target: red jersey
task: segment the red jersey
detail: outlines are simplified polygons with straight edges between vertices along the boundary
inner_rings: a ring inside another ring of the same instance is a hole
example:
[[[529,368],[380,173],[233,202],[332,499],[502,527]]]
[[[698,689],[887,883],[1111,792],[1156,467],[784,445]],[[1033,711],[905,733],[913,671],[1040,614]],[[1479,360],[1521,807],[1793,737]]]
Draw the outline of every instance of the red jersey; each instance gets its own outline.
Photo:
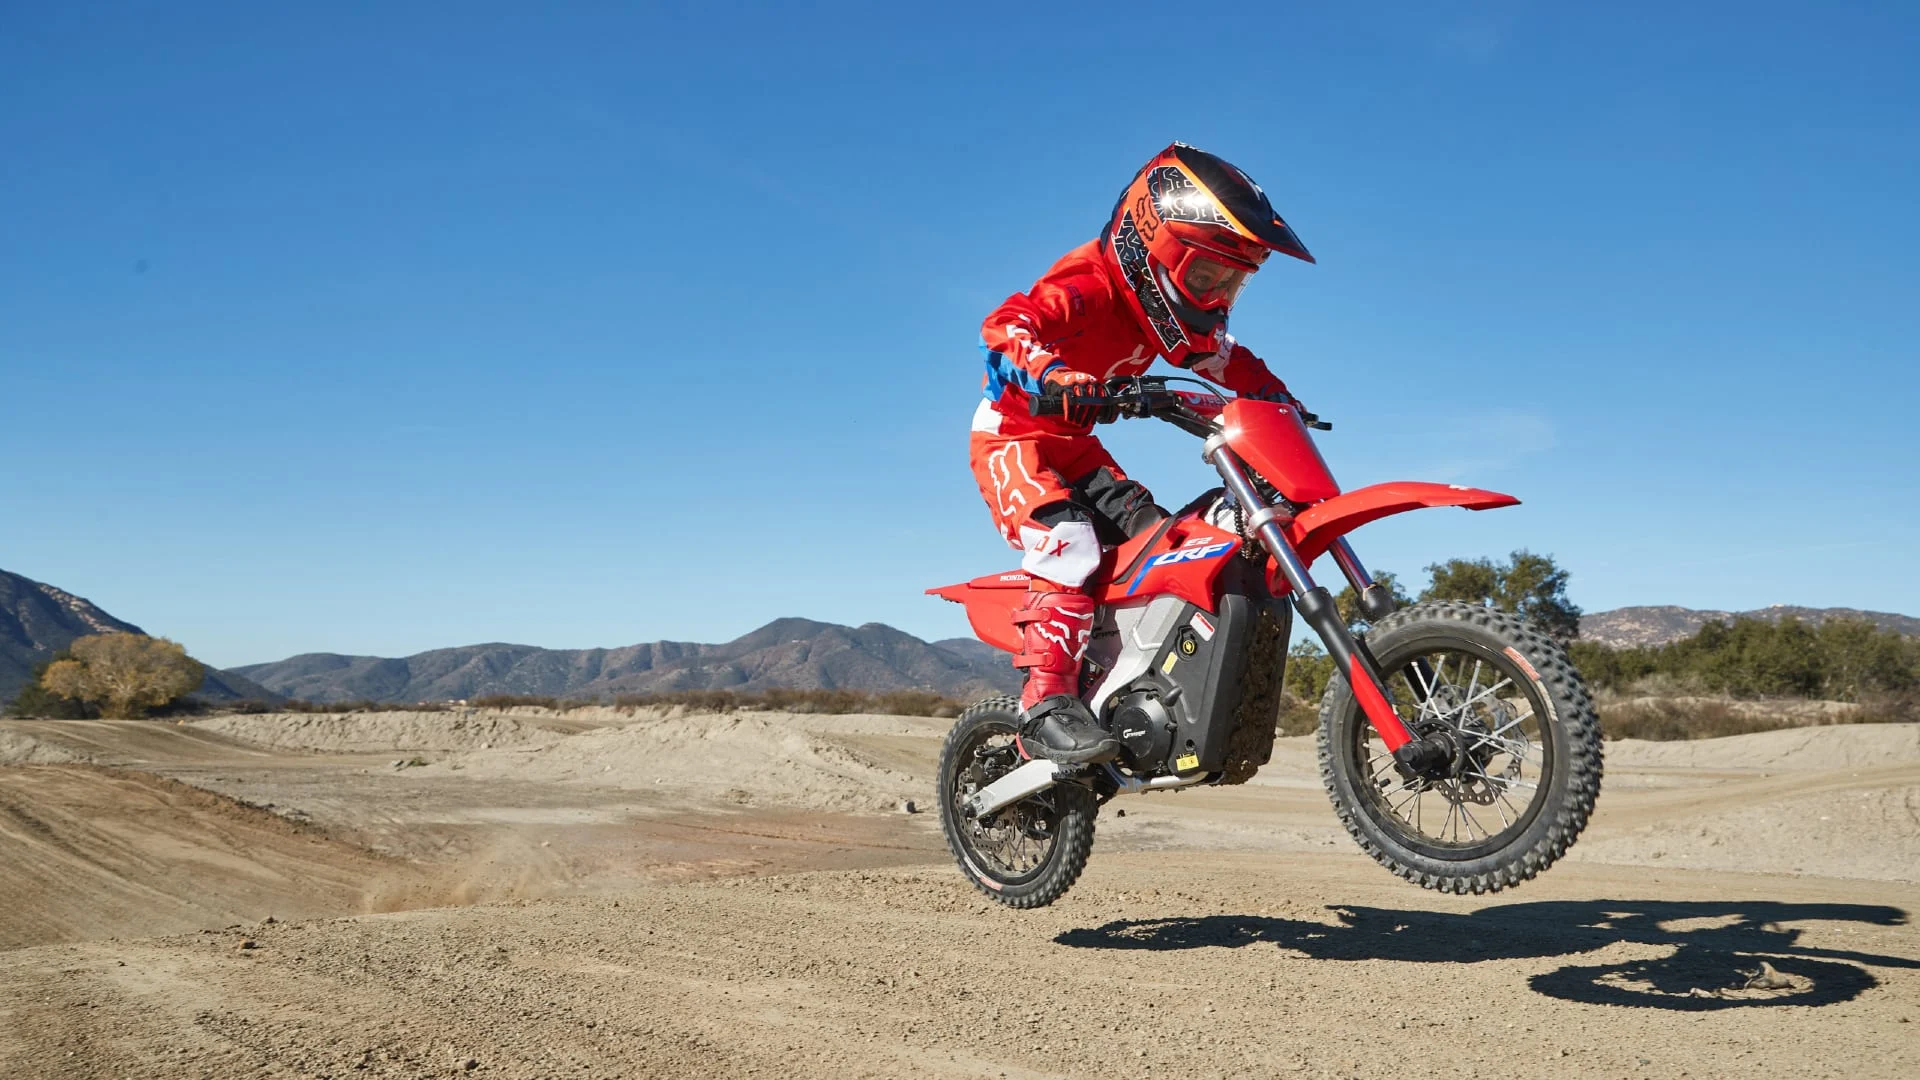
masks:
[[[1116,288],[1102,254],[1098,239],[1070,250],[1026,291],[1009,297],[984,320],[981,335],[987,370],[983,383],[985,400],[976,414],[973,430],[1010,435],[1025,433],[1086,434],[1091,427],[1069,424],[1059,416],[1032,417],[1028,405],[1049,371],[1062,367],[1104,378],[1141,374],[1161,354]],[[1255,393],[1285,387],[1256,355],[1224,334],[1224,347],[1189,364],[1191,370],[1236,392]]]

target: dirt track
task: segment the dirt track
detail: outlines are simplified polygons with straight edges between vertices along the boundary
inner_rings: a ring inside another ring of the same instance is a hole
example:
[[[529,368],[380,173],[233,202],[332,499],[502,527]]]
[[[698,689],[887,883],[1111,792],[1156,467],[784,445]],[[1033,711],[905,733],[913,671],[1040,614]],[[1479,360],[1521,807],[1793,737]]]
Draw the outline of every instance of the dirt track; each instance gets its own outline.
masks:
[[[1114,803],[1086,878],[1056,907],[1022,915],[987,905],[945,864],[929,817],[822,811],[800,790],[827,777],[906,783],[926,759],[935,726],[909,720],[799,721],[814,742],[790,792],[670,789],[650,770],[583,771],[578,754],[520,781],[493,767],[518,747],[441,752],[429,767],[393,769],[391,756],[260,751],[221,732],[0,725],[7,734],[186,779],[314,822],[306,828],[154,778],[69,766],[0,769],[0,807],[23,807],[39,831],[0,808],[0,859],[13,868],[56,866],[88,917],[49,921],[49,888],[0,896],[0,930],[18,942],[240,926],[184,936],[42,945],[0,953],[0,1076],[450,1076],[513,1076],[1308,1075],[1909,1076],[1920,1074],[1920,884],[1920,758],[1906,750],[1920,729],[1826,729],[1804,744],[1747,736],[1710,748],[1614,743],[1600,814],[1573,859],[1520,891],[1462,900],[1414,890],[1350,851],[1294,742],[1253,786]],[[750,728],[693,718],[674,744],[744,748]],[[290,896],[316,914],[506,898],[492,905],[301,921]],[[294,894],[220,892],[234,882],[273,880],[265,865],[299,885]],[[399,866],[413,891],[354,887],[353,877]],[[156,876],[202,884],[140,908]],[[1788,985],[1740,990],[1765,959]],[[210,870],[205,850],[229,851],[235,866]]]
[[[640,889],[609,897],[275,926],[170,939],[37,948],[0,956],[7,992],[0,1047],[12,1075],[419,1076],[474,1071],[501,1076],[1097,1076],[1120,1070],[1177,1075],[1309,1075],[1912,1076],[1920,1066],[1920,950],[1901,914],[1918,900],[1912,887],[1855,883],[1838,902],[1832,882],[1569,866],[1513,898],[1459,901],[1410,891],[1351,856],[1105,857],[1066,902],[1035,914],[990,909],[944,868],[801,875]],[[1810,989],[1715,996],[1764,955],[1785,975],[1812,977]]]

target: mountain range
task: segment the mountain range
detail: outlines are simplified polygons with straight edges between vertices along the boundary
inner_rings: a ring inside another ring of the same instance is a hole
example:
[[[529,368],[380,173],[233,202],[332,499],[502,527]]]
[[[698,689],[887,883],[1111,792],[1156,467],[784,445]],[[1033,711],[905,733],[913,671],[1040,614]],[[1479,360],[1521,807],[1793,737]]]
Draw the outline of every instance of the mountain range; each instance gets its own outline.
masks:
[[[1776,621],[1790,617],[1815,625],[1827,619],[1847,619],[1868,621],[1883,629],[1911,636],[1920,636],[1920,619],[1900,614],[1844,608],[1811,608],[1788,605],[1774,605],[1770,607],[1741,612],[1692,609],[1674,606],[1647,606],[1625,607],[1583,616],[1580,623],[1581,639],[1616,648],[1665,644],[1695,634],[1709,621],[1731,622],[1740,618]]]
[[[663,641],[612,648],[561,650],[497,643],[433,650],[402,658],[311,654],[233,669],[236,673],[284,696],[319,702],[464,700],[499,693],[587,699],[699,689],[760,690],[776,687],[842,689],[864,691],[927,690],[958,697],[1017,688],[1018,679],[1005,654],[972,640],[930,643],[878,622],[855,627],[784,617],[724,644]]]
[[[80,637],[104,633],[146,633],[141,628],[109,614],[91,602],[61,589],[0,569],[0,708],[10,701],[30,679],[34,668]],[[197,696],[210,701],[250,699],[267,701],[277,698],[271,691],[240,677],[209,668]]]
[[[988,692],[1017,690],[1019,678],[1004,652],[968,637],[928,642],[881,623],[850,626],[784,617],[723,644],[662,641],[610,648],[564,650],[496,643],[433,650],[400,658],[314,653],[222,671],[210,668],[197,696],[208,701],[302,699],[316,702],[469,700],[494,693],[585,699],[697,689],[825,688],[864,691],[925,690],[962,698]],[[108,632],[144,632],[77,595],[0,570],[0,705],[12,699],[36,666],[80,636]],[[1798,618],[1814,624],[1829,618],[1863,619],[1904,634],[1920,636],[1920,619],[1892,613],[1779,605],[1747,612],[1700,610],[1671,606],[1627,607],[1585,615],[1581,621],[1582,638],[1615,647],[1661,644],[1691,635],[1709,620]]]

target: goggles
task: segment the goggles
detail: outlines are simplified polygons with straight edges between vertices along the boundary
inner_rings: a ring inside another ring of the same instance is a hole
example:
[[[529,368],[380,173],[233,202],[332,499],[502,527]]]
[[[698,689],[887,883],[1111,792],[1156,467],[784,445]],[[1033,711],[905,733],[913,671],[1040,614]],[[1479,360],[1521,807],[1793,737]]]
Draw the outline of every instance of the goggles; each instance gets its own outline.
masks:
[[[1174,278],[1182,292],[1197,306],[1207,309],[1231,307],[1255,269],[1223,262],[1196,251],[1191,251],[1183,260]]]

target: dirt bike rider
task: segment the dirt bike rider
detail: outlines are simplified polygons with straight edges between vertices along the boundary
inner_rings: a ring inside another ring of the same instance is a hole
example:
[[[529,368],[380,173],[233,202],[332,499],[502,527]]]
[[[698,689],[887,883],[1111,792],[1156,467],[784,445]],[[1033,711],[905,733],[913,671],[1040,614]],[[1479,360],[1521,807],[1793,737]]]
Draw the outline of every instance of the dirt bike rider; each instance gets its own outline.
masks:
[[[1176,142],[1149,160],[1128,185],[1101,236],[1069,251],[1026,291],[1009,297],[986,318],[981,331],[987,371],[970,438],[970,463],[997,528],[1012,546],[1025,552],[1021,567],[1032,576],[1027,604],[1014,616],[1024,640],[1013,666],[1024,669],[1022,744],[1062,763],[1092,764],[1113,759],[1121,748],[1079,699],[1081,668],[1097,605],[1085,586],[1102,562],[1102,544],[1117,544],[1168,517],[1144,486],[1127,477],[1092,432],[1105,379],[1141,374],[1160,355],[1245,397],[1291,402],[1286,384],[1225,330],[1229,310],[1247,280],[1272,252],[1315,261],[1256,184],[1232,164],[1194,147]],[[1035,394],[1063,396],[1063,416],[1032,416],[1028,403]]]

